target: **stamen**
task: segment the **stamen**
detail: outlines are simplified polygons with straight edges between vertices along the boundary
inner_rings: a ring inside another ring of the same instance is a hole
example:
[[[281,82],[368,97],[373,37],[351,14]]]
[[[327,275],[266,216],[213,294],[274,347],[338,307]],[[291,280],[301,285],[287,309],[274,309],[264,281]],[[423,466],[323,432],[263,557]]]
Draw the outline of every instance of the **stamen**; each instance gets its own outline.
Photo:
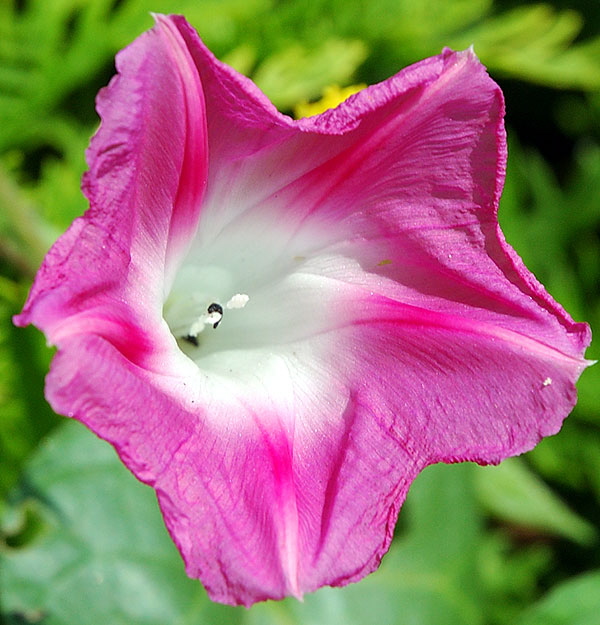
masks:
[[[244,308],[249,300],[249,296],[246,294],[235,294],[226,304],[226,309],[239,309]]]
[[[189,329],[188,334],[182,338],[198,347],[198,335],[203,332],[206,325],[212,325],[215,330],[223,318],[223,310],[220,304],[216,303],[213,303],[208,306],[207,313],[202,315],[193,322]]]
[[[207,325],[212,325],[213,329],[217,329],[223,318],[223,308],[218,302],[213,302],[207,307],[207,312],[203,314],[194,321],[189,328],[187,334],[181,337],[183,339],[197,347],[199,346],[199,334],[202,333]],[[249,300],[249,296],[245,294],[235,294],[226,304],[226,308],[231,309],[243,309]]]

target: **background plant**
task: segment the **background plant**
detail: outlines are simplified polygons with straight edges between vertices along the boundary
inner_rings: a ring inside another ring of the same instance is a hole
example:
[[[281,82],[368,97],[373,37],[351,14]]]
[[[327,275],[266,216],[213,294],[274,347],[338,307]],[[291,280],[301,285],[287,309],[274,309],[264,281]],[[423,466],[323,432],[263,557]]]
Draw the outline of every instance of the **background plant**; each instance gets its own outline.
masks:
[[[379,572],[346,589],[323,589],[305,600],[258,605],[248,611],[210,604],[199,583],[186,578],[177,552],[166,535],[153,495],[121,466],[112,450],[82,427],[54,415],[43,399],[43,378],[51,356],[39,332],[12,328],[10,317],[19,310],[41,258],[54,239],[86,206],[79,189],[84,149],[97,124],[92,99],[114,72],[113,55],[152,23],[148,11],[184,13],[217,55],[252,77],[280,108],[289,113],[299,102],[317,100],[326,86],[378,82],[410,63],[439,52],[444,45],[460,49],[472,44],[507,96],[510,158],[500,217],[507,237],[538,277],[575,318],[600,325],[600,3],[558,1],[542,4],[505,0],[101,0],[0,0],[0,618],[9,624],[38,623],[49,625],[241,623],[456,624],[479,625],[600,624],[600,368],[589,369],[579,382],[580,402],[559,436],[545,440],[532,452],[496,467],[440,466],[429,468],[414,484],[402,513],[393,545]],[[593,345],[588,357],[600,357],[600,350]]]

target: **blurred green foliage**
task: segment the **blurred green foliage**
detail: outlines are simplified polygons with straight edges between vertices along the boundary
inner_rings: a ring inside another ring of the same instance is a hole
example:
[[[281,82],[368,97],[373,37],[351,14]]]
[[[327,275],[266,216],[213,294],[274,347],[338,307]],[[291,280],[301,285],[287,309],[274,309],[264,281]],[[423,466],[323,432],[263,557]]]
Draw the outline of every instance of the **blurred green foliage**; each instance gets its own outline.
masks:
[[[113,55],[152,23],[148,11],[184,13],[217,55],[252,77],[279,107],[288,111],[301,100],[314,100],[328,84],[374,83],[445,46],[463,48],[471,45],[507,93],[510,156],[500,218],[507,237],[538,277],[575,318],[600,326],[600,3],[559,0],[544,4],[509,0],[165,0],[0,0],[0,621],[49,625],[238,623],[251,624],[325,623],[368,624],[592,625],[600,623],[600,368],[589,369],[580,380],[580,403],[558,436],[544,440],[533,452],[497,467],[443,466],[430,468],[417,479],[401,515],[396,539],[380,570],[359,584],[343,589],[323,589],[300,603],[292,600],[255,606],[249,612],[210,604],[199,584],[186,578],[177,552],[166,535],[151,490],[133,480],[108,447],[77,425],[55,416],[43,399],[43,378],[52,355],[35,329],[16,330],[9,321],[21,306],[32,277],[49,245],[86,206],[79,189],[86,145],[97,124],[93,96],[114,72]],[[588,357],[600,359],[600,350],[593,344]]]

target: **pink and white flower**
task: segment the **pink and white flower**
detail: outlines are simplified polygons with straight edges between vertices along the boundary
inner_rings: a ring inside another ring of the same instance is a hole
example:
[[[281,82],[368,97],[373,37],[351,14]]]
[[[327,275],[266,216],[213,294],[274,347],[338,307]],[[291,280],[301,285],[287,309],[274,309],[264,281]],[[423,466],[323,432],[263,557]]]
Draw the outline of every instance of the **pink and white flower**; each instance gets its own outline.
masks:
[[[445,51],[359,93],[332,111],[296,122],[280,113],[251,82],[214,58],[182,17],[156,16],[156,25],[117,56],[118,74],[97,98],[102,123],[86,155],[90,168],[82,183],[91,207],[55,244],[43,263],[18,324],[34,323],[58,349],[47,379],[46,395],[56,412],[79,419],[114,446],[134,475],[155,489],[168,528],[185,561],[189,576],[201,578],[213,600],[242,605],[358,580],[376,568],[389,545],[400,506],[415,475],[430,463],[468,460],[490,464],[530,449],[544,436],[556,433],[576,401],[575,381],[587,364],[582,355],[591,338],[587,325],[575,323],[532,276],[503,238],[496,218],[506,159],[502,93],[472,52]]]

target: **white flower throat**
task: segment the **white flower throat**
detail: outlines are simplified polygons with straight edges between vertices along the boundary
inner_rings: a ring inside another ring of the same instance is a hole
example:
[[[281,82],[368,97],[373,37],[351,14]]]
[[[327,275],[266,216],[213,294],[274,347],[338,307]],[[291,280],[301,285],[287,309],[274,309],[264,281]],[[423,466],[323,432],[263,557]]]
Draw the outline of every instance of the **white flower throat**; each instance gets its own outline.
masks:
[[[230,312],[234,315],[244,308],[250,299],[248,294],[231,292],[233,287],[230,273],[225,269],[214,266],[199,267],[192,264],[181,268],[165,304],[163,313],[172,333],[184,350],[189,351],[181,342],[187,343],[190,348],[199,348],[206,342],[204,334],[208,331],[217,330],[221,323],[227,324]]]
[[[166,290],[162,313],[179,349],[203,371],[236,378],[255,375],[283,355],[293,354],[300,342],[322,334],[338,324],[345,313],[334,304],[340,293],[340,282],[336,277],[356,264],[344,256],[326,251],[331,233],[328,228],[301,226],[291,221],[278,221],[264,205],[224,224],[219,220],[221,203],[217,205],[207,202],[196,236]],[[261,216],[255,212],[259,210],[266,212]]]

